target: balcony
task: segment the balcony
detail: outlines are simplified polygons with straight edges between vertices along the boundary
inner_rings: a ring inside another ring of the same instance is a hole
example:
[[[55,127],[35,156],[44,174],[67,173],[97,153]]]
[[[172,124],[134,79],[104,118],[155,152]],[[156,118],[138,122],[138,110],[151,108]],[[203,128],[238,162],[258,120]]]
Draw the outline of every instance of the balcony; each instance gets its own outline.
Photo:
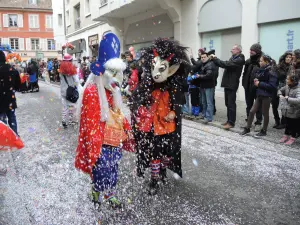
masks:
[[[159,5],[156,0],[125,0],[127,1],[121,0],[92,0],[91,4],[96,6],[92,8],[92,19],[95,21],[106,21],[107,18],[115,18],[120,19],[125,18],[145,12],[150,9],[157,8],[159,8]]]

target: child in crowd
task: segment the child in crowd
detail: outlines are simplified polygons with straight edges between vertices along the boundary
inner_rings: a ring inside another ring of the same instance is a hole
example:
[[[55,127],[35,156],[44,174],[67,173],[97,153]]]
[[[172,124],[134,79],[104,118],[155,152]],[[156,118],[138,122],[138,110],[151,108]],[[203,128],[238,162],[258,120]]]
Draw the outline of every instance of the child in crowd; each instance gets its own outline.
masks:
[[[189,86],[189,91],[191,98],[192,112],[192,116],[198,117],[200,113],[200,90],[198,86],[196,85],[195,80],[197,78],[196,75],[189,75],[187,79]]]
[[[280,143],[284,143],[287,145],[291,145],[295,142],[296,136],[300,126],[300,91],[299,80],[299,76],[295,74],[290,74],[289,76],[288,74],[286,86],[282,87],[278,92],[278,96],[280,97],[281,104],[282,114],[286,119],[286,127],[284,136],[281,138]]]

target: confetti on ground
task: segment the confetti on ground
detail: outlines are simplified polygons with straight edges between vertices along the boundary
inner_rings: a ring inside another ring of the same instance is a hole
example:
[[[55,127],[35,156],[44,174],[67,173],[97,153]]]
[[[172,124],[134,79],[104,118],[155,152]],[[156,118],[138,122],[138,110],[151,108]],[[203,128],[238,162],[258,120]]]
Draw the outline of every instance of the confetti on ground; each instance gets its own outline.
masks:
[[[35,131],[35,129],[34,128],[30,128],[28,129],[29,133],[34,133]]]
[[[195,159],[192,160],[194,165],[197,167],[198,165],[198,161]]]

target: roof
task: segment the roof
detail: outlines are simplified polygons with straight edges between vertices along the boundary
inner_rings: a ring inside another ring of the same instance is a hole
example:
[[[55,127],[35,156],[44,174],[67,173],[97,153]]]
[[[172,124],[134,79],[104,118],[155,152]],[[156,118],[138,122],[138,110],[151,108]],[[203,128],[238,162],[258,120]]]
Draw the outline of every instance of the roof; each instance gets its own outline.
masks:
[[[35,9],[48,10],[52,10],[52,1],[50,0],[36,0],[37,2],[37,4],[29,4],[29,0],[0,0],[0,8],[4,8],[19,9]]]

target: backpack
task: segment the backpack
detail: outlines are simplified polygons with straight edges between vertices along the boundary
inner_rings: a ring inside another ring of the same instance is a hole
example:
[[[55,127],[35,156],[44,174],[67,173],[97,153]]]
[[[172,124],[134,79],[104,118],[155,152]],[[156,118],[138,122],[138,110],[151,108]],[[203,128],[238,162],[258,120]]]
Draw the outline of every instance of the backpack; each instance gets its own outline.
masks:
[[[68,86],[67,90],[66,91],[66,99],[72,103],[76,103],[79,97],[79,93],[76,87],[69,86],[68,82],[64,74],[63,76]]]

